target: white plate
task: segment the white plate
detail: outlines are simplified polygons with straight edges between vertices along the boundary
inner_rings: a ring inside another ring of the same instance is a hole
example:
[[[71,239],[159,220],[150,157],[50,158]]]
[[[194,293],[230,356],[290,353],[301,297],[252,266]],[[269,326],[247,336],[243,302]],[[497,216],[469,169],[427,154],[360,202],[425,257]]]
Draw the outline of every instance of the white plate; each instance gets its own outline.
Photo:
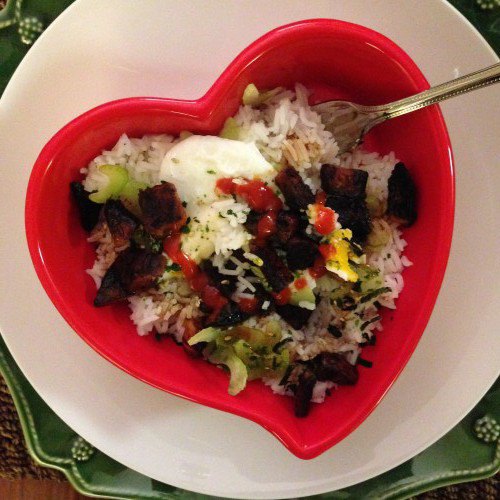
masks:
[[[351,436],[315,460],[304,462],[292,456],[277,440],[254,423],[176,398],[139,382],[105,361],[72,332],[47,298],[34,273],[25,243],[23,218],[24,196],[31,165],[47,139],[74,116],[102,102],[127,96],[148,95],[199,98],[240,50],[269,29],[296,20],[315,17],[339,18],[368,26],[390,37],[410,54],[433,84],[494,63],[497,58],[468,22],[446,3],[438,0],[421,2],[394,0],[276,1],[255,0],[232,2],[137,0],[78,1],[65,12],[36,43],[17,70],[0,102],[1,303],[0,318],[2,333],[18,364],[43,398],[68,425],[114,459],[153,478],[179,487],[220,496],[255,498],[295,497],[334,490],[368,479],[400,464],[431,444],[459,421],[476,403],[498,375],[500,343],[496,310],[500,301],[498,253],[500,246],[498,215],[500,211],[498,153],[500,88],[489,88],[445,103],[443,109],[454,147],[457,175],[456,227],[449,266],[437,305],[421,342],[406,369],[375,412]],[[58,224],[57,214],[46,214]]]

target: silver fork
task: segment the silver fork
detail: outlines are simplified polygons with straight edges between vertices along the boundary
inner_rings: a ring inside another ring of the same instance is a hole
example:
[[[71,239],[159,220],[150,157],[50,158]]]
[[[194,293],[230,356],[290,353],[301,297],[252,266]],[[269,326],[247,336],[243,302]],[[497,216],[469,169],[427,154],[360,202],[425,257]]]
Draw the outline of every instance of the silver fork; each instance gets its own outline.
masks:
[[[362,142],[365,134],[376,125],[385,121],[459,95],[496,83],[500,82],[500,62],[489,67],[436,86],[417,94],[388,104],[373,106],[365,106],[346,101],[328,101],[316,105],[312,108],[319,113],[328,130],[332,133],[338,144],[340,154],[349,151]]]

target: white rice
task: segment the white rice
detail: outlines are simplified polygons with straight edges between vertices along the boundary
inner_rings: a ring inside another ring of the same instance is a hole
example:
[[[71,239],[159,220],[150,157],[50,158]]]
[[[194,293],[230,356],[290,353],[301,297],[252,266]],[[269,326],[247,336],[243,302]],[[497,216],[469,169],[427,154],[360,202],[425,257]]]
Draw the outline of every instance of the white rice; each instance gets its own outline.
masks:
[[[413,264],[403,254],[406,243],[397,225],[384,217],[388,194],[387,183],[397,160],[393,152],[384,156],[359,149],[338,158],[338,147],[331,133],[326,130],[319,115],[307,105],[307,90],[298,84],[294,92],[277,88],[274,96],[262,107],[241,106],[234,118],[240,129],[240,140],[255,143],[267,160],[277,165],[291,164],[315,192],[320,186],[319,173],[322,164],[329,163],[345,168],[357,168],[368,172],[367,196],[374,211],[373,230],[369,238],[368,264],[380,270],[384,285],[392,290],[376,298],[382,306],[393,308],[404,286],[403,269]],[[260,318],[252,317],[244,323],[253,327],[262,327],[271,321],[278,321],[285,337],[292,337],[287,347],[295,359],[309,360],[321,352],[341,352],[346,354],[350,362],[355,363],[361,350],[359,344],[369,339],[374,332],[382,330],[376,307],[370,302],[340,316],[336,314],[328,298],[332,290],[321,280],[314,285],[321,298],[307,325],[301,330],[295,330],[275,313]],[[185,320],[200,316],[200,299],[189,290],[189,286],[179,273],[173,277],[166,273],[158,290],[130,297],[131,318],[141,336],[154,330],[162,334],[171,334],[179,343],[182,339]],[[152,186],[159,183],[159,171],[164,154],[179,140],[167,135],[145,136],[139,139],[122,136],[110,151],[104,151],[83,170],[86,175],[84,186],[87,191],[98,190],[108,180],[96,167],[105,164],[117,164],[125,166],[131,178]],[[217,238],[212,263],[222,275],[237,277],[237,287],[232,299],[254,298],[256,278],[248,271],[249,265],[232,256],[232,250],[241,246],[241,230],[249,207],[230,198],[213,202],[213,209],[221,215],[222,224],[217,226]],[[114,248],[109,232],[105,226],[96,230],[89,240],[98,244],[96,260],[92,268],[87,271],[98,287],[106,271],[115,259],[118,249]],[[314,388],[313,401],[321,402],[334,384],[329,382],[318,382]],[[275,392],[283,394],[287,391],[276,379],[265,379],[265,383]],[[341,327],[343,333],[340,338],[334,337],[327,329],[332,326]],[[258,257],[247,251],[245,257],[258,265]],[[305,302],[298,305],[311,309],[311,304]],[[359,324],[369,322],[362,333]],[[271,303],[266,300],[262,309],[267,309]]]

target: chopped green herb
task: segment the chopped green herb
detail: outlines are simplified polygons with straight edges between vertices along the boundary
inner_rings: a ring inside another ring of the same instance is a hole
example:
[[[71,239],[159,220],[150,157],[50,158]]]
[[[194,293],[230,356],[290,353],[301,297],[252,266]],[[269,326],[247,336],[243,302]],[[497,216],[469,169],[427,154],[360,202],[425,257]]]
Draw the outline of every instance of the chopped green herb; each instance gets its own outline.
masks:
[[[181,233],[186,234],[190,233],[190,231],[191,231],[189,226],[187,225],[186,225],[182,227],[180,231]]]
[[[285,344],[292,341],[294,339],[291,337],[287,337],[275,344],[275,345],[273,348],[273,352],[278,353]]]
[[[366,360],[360,357],[358,357],[357,360],[357,364],[358,364],[365,367],[370,368],[373,366],[373,362]]]
[[[357,257],[361,257],[363,254],[363,250],[361,246],[354,242],[350,241],[349,242],[352,251]]]
[[[181,271],[181,267],[179,264],[175,263],[172,264],[167,266],[166,269],[167,272],[177,272]]]
[[[216,171],[212,169],[210,169],[206,171],[209,175],[210,174],[215,175],[216,173]]]
[[[337,327],[333,325],[329,325],[327,328],[328,332],[334,336],[335,338],[339,338],[342,337],[342,331]]]
[[[182,205],[185,209],[187,207],[187,203],[188,202],[184,201],[183,200]]]
[[[361,330],[363,330],[369,325],[381,319],[381,317],[380,316],[376,316],[366,321],[361,325]]]
[[[386,293],[391,291],[391,288],[387,287],[384,287],[371,291],[362,297],[360,300],[361,304],[369,301],[381,294]]]
[[[376,345],[376,336],[377,335],[373,334],[370,336],[366,333],[362,333],[362,336],[365,341],[358,344],[362,347],[368,346],[372,346]]]
[[[162,242],[152,236],[148,232],[147,233],[141,225],[139,228],[137,228],[132,237],[132,242],[140,248],[145,249],[153,253],[160,253],[162,248]]]

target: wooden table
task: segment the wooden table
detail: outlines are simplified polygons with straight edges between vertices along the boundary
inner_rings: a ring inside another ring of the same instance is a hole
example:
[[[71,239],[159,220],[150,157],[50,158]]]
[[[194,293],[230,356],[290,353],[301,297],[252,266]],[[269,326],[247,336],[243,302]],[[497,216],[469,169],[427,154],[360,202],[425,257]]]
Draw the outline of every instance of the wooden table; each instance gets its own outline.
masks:
[[[47,480],[28,479],[18,479],[14,480],[0,479],[0,498],[6,500],[77,500],[89,498],[79,494],[75,491],[69,483]]]

